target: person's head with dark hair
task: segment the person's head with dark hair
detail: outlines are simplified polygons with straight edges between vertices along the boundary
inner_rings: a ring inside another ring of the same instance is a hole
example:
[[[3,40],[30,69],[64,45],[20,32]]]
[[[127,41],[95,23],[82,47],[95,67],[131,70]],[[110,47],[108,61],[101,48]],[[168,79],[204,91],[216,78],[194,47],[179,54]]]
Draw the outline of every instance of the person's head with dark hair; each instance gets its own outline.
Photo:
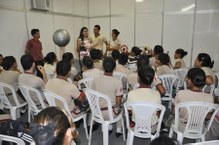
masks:
[[[84,37],[88,37],[88,28],[86,27],[82,27],[80,31],[79,37],[83,42],[84,38]]]
[[[195,67],[200,67],[198,68],[202,67],[206,67],[213,68],[214,62],[215,61],[212,61],[210,56],[206,53],[199,53],[195,61]]]
[[[132,46],[131,52],[135,55],[133,56],[137,56],[140,55],[142,51],[139,47],[135,46],[133,48]]]
[[[204,87],[206,80],[206,76],[204,71],[200,68],[191,68],[188,72],[186,77],[188,85],[190,86],[188,87],[194,86],[200,88]]]
[[[0,54],[0,65],[1,65],[3,61],[3,57],[4,58],[2,54]]]
[[[112,57],[116,60],[118,60],[120,56],[120,54],[119,50],[116,49],[112,51]]]
[[[128,60],[128,55],[125,53],[121,53],[119,57],[119,64],[124,65],[126,65]]]
[[[163,47],[160,45],[155,45],[154,50],[153,49],[154,56],[156,56],[160,54],[158,53],[163,53],[164,51]]]
[[[112,32],[112,38],[115,39],[118,37],[120,33],[117,29],[113,29]]]
[[[52,65],[55,64],[53,63],[57,61],[57,57],[55,53],[53,52],[49,52],[44,59],[45,62]]]
[[[161,65],[169,65],[170,63],[170,58],[168,54],[164,53],[159,53],[157,60],[158,60],[158,64]]]
[[[176,50],[174,56],[175,59],[179,59],[180,58],[181,59],[188,54],[188,52],[180,48]]]
[[[40,33],[39,29],[32,29],[31,31],[31,35],[35,38],[39,39],[40,37]]]
[[[139,81],[140,85],[143,85],[150,86],[153,81],[155,73],[154,69],[147,65],[146,67],[146,65],[142,65],[139,69],[138,67],[138,73]]]
[[[92,59],[88,56],[85,56],[83,59],[83,63],[86,68],[88,69],[92,69],[93,67],[93,63]]]
[[[67,62],[67,61],[61,60],[63,61],[59,61],[57,64],[56,68],[57,78],[59,76],[67,78],[70,74],[71,67],[70,63]]]
[[[30,125],[30,134],[37,145],[70,145],[72,141],[72,140],[77,139],[78,135],[75,125],[69,114],[65,111],[59,108],[55,107],[47,107],[38,113],[34,118]]]
[[[137,68],[140,68],[141,65],[146,65],[144,66],[149,65],[149,59],[147,55],[143,54],[144,55],[140,55],[140,56],[137,60]]]
[[[72,53],[71,52],[67,52],[62,55],[62,60],[67,62],[71,64],[73,64],[73,61],[74,57]]]
[[[106,57],[105,59],[104,57],[103,63],[103,67],[105,72],[108,73],[113,73],[114,70],[116,66],[116,61],[111,57]]]
[[[93,31],[95,35],[99,35],[100,29],[101,29],[100,25],[95,25],[93,29]]]
[[[22,66],[24,70],[24,71],[29,70],[32,68],[33,70],[35,66],[35,64],[33,58],[31,55],[23,55],[20,60]]]
[[[160,137],[154,139],[154,140],[151,141],[150,145],[177,145],[177,142],[173,140],[173,139],[166,136],[160,135],[162,136],[158,136]]]
[[[4,58],[2,64],[3,69],[6,70],[15,70],[17,67],[16,59],[12,56],[7,56],[5,57]]]
[[[90,55],[91,59],[92,57],[92,60],[97,60],[101,59],[101,51],[98,49],[93,48],[92,50],[91,48]]]

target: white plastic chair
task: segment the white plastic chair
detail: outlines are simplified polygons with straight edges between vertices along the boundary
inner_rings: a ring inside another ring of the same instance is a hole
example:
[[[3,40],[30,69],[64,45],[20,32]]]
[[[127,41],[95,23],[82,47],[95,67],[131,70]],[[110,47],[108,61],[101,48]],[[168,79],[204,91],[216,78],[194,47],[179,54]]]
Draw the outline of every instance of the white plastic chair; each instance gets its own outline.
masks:
[[[117,79],[121,80],[123,87],[123,100],[126,101],[127,99],[127,98],[129,87],[127,76],[127,74],[120,72],[113,72],[113,77],[117,78]]]
[[[125,131],[123,119],[122,112],[123,114],[122,110],[115,118],[113,115],[113,113],[111,101],[109,97],[96,91],[86,88],[85,87],[84,91],[87,97],[88,101],[89,102],[92,114],[91,115],[91,124],[93,124],[93,121],[95,121],[101,124],[102,124],[103,140],[103,145],[108,145],[109,141],[108,140],[108,131],[109,125],[117,122],[121,120],[122,120],[123,139],[125,140]],[[103,101],[106,102],[107,106],[107,108],[109,116],[109,120],[104,119],[104,118],[102,114],[101,109],[99,105],[99,101],[101,100],[105,100]],[[89,134],[90,135],[89,140],[89,145],[91,145],[92,129],[92,125],[91,125],[90,131]]]
[[[160,132],[161,125],[163,118],[164,113],[166,109],[163,105],[159,104],[151,103],[125,103],[124,105],[126,118],[126,122],[128,131],[128,136],[126,145],[132,145],[133,143],[134,136],[142,138],[149,138],[152,140],[159,136]],[[154,113],[158,112],[156,111],[160,111],[160,114],[158,118],[157,129],[155,134],[152,134],[151,129],[152,124],[151,123],[151,119]],[[133,114],[134,114],[135,125],[132,129],[130,126],[129,113],[128,114],[129,109],[131,109]]]
[[[38,114],[42,109],[46,108],[46,106],[44,102],[45,99],[44,98],[40,92],[36,89],[26,85],[22,84],[19,83],[18,85],[21,92],[25,98],[28,103],[28,120],[30,123],[31,119],[31,118],[35,118],[33,117]],[[34,94],[35,96],[33,97],[37,97],[40,103],[39,105],[35,104],[35,103],[32,98],[31,96]]]
[[[170,128],[169,137],[171,137],[173,136],[173,132],[176,132],[177,136],[177,140],[182,144],[184,136],[185,138],[196,139],[201,139],[201,141],[205,141],[205,135],[208,130],[209,132],[209,129],[214,118],[216,114],[219,110],[219,105],[213,104],[214,103],[200,102],[185,102],[177,104],[176,103],[175,110],[175,121]],[[182,133],[179,129],[180,117],[179,118],[180,113],[180,109],[182,109],[184,108],[187,110],[188,116],[187,122],[185,124],[185,128],[183,132]],[[212,115],[206,126],[205,121],[206,117],[211,111],[212,113]]]
[[[209,86],[207,85],[205,85],[202,90],[202,92],[205,92],[210,94],[213,95],[215,87],[215,85],[213,84]]]
[[[15,120],[20,117],[20,112],[21,108],[27,105],[27,103],[25,102],[21,104],[18,100],[17,96],[15,92],[15,90],[11,85],[1,82],[0,83],[0,101],[2,109],[4,109],[5,108],[10,110],[10,113],[13,120]],[[9,95],[12,95],[15,102],[15,103],[14,107],[8,99],[7,95],[5,91],[5,89],[6,89],[10,90],[11,94]]]
[[[92,82],[93,82],[93,78],[84,78],[80,80],[79,80],[77,85],[78,85],[79,90],[82,90],[84,88],[91,88]]]
[[[160,75],[159,78],[161,80],[166,92],[165,96],[160,99],[163,101],[168,101],[169,103],[168,107],[169,109],[171,108],[173,93],[173,89],[174,87],[177,88],[177,84],[176,86],[174,85],[178,83],[177,82],[178,79],[176,75],[168,74],[164,74],[166,75]]]
[[[184,87],[185,78],[187,74],[188,70],[189,69],[174,69],[174,71],[176,75],[177,76],[179,81],[178,80],[178,85],[176,93],[177,92],[178,92],[180,88],[180,87]]]
[[[86,120],[86,115],[85,113],[80,115],[81,116],[74,117],[71,112],[67,102],[66,99],[58,95],[51,92],[52,91],[45,90],[43,91],[47,101],[48,101],[49,106],[57,106],[57,102],[61,102],[63,104],[61,105],[65,107],[64,108],[68,113],[71,117],[74,123],[75,122],[76,122],[82,119],[83,119],[83,122],[84,126],[87,139],[88,139],[87,125]]]
[[[15,143],[18,145],[25,145],[25,143],[22,139],[15,137],[6,135],[0,134],[0,145],[2,145],[2,141],[5,141]]]

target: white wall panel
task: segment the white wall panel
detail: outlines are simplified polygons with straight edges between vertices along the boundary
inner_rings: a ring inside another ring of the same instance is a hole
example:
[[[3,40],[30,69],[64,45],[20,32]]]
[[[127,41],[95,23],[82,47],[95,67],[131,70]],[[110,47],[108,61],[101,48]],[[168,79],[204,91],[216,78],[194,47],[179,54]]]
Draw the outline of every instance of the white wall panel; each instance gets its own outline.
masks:
[[[163,0],[145,0],[141,2],[136,2],[136,12],[139,13],[152,13],[156,12],[157,13],[161,13],[163,9]]]
[[[197,10],[212,10],[210,11],[215,10],[219,10],[219,0],[198,0],[198,3]]]
[[[111,29],[118,29],[119,32],[120,30],[120,35],[118,36],[121,41],[122,45],[123,45],[123,44],[128,46],[130,50],[134,45],[134,16],[125,16],[123,17],[112,17],[111,20]],[[112,39],[111,36],[110,39]],[[111,34],[111,31],[110,32]]]
[[[2,5],[3,6],[17,8],[24,8],[24,5],[23,0],[0,0],[0,7]]]
[[[125,15],[129,14],[133,14],[135,6],[135,1],[133,0],[111,0],[111,15],[125,14]]]
[[[25,24],[25,17],[23,13],[19,12],[12,11],[0,10],[0,16],[1,20],[0,25],[0,33],[1,31],[0,40],[0,53],[4,55],[2,56],[12,55],[15,57],[18,62],[19,62],[21,55],[25,54],[24,53],[25,46],[26,44],[27,36]],[[19,68],[21,68],[20,66],[19,64]]]
[[[190,50],[192,46],[192,40],[193,22],[193,15],[165,15],[164,24],[164,25],[163,44],[165,53],[166,52],[169,51],[169,54],[171,58],[173,64],[175,63],[174,58],[174,53],[176,49],[181,48],[189,52],[187,56],[185,56],[184,60],[188,68],[190,64],[190,57],[191,55]]]
[[[195,32],[194,43],[194,50],[192,63],[195,60],[198,54],[199,53],[204,52],[209,54],[214,61],[215,63],[213,69],[214,70],[219,71],[219,30],[219,14],[199,14],[201,15],[197,15],[196,22]]]
[[[84,16],[88,16],[88,0],[73,0],[74,2],[74,10],[73,10],[75,15]]]
[[[182,13],[189,12],[194,12],[195,5],[193,4],[195,4],[195,0],[164,0],[165,2],[165,12],[178,12]]]
[[[54,32],[54,28],[52,15],[39,13],[34,13],[31,12],[27,13],[27,21],[28,25],[29,39],[32,38],[31,33],[31,29],[36,28],[38,28],[40,31],[41,36],[40,38],[41,43],[42,41],[43,51],[43,55],[45,56],[48,52],[53,51],[55,51],[54,44],[52,38]]]
[[[73,0],[53,0],[53,11],[55,12],[68,13],[73,14]]]
[[[160,14],[138,14],[136,17],[136,45],[139,46],[148,46],[148,47],[153,49],[153,47],[157,44],[161,44],[162,25],[162,15]]]
[[[89,15],[90,17],[99,16],[103,16],[108,15],[110,14],[109,3],[111,1],[107,0],[89,0]]]

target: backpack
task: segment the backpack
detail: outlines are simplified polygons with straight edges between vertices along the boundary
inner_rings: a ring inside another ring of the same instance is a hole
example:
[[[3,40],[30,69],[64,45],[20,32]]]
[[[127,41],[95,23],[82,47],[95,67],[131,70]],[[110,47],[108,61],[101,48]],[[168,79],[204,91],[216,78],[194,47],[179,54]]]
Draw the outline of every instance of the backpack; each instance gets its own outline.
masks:
[[[16,137],[20,138],[24,141],[26,145],[30,145],[31,141],[32,143],[33,141],[32,137],[28,134],[26,129],[25,124],[23,121],[11,120],[6,122],[0,123],[0,134]],[[4,141],[1,143],[4,145],[11,145],[10,142]],[[12,144],[15,145],[15,143]]]

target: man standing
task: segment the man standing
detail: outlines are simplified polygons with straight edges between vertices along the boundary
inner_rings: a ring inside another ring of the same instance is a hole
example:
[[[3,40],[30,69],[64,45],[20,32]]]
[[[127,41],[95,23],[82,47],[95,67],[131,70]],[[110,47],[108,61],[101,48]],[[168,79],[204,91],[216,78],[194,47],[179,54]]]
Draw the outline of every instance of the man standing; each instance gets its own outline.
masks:
[[[92,40],[91,48],[95,48],[101,50],[102,54],[104,54],[106,50],[104,49],[103,48],[103,43],[105,43],[108,47],[106,37],[103,35],[99,33],[101,28],[100,27],[99,25],[95,25],[93,31],[94,34],[93,35],[91,38]]]
[[[39,29],[33,29],[31,30],[31,34],[33,37],[32,39],[28,40],[26,46],[25,50],[25,54],[29,54],[33,57],[35,64],[37,72],[37,76],[41,77],[42,78],[43,78],[42,74],[40,72],[37,67],[39,65],[44,66],[44,61],[42,51],[42,44],[39,40],[40,36],[40,32]]]

